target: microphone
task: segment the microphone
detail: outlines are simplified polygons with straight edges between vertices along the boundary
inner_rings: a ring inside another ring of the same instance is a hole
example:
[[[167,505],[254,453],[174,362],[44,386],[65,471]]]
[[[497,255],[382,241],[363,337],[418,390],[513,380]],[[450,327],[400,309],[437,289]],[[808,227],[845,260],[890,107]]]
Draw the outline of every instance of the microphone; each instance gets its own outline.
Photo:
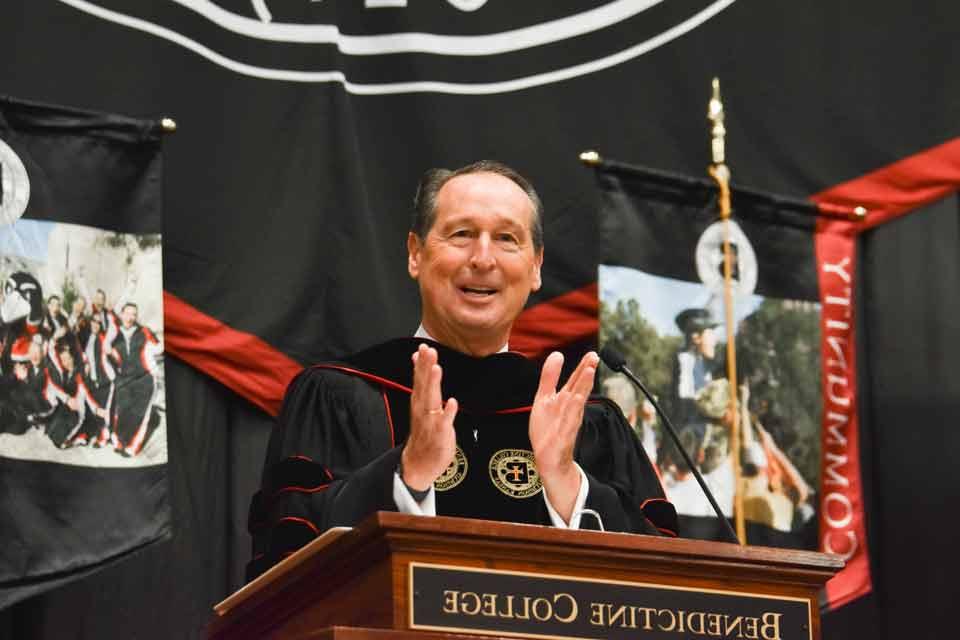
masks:
[[[622,373],[636,385],[649,400],[662,420],[666,429],[683,458],[686,464],[693,474],[716,514],[725,526],[725,530],[731,541],[742,545],[729,522],[721,510],[698,470],[681,444],[672,423],[663,411],[654,397],[632,371],[627,367],[625,357],[607,344],[599,350],[599,357],[613,371]]]

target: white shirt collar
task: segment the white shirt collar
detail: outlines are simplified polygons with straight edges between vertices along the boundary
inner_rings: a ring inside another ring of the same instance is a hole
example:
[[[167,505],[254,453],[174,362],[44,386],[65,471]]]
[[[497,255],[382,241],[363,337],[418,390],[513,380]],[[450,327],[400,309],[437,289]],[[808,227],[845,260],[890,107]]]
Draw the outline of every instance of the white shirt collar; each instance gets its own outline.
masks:
[[[439,342],[432,336],[427,332],[421,323],[415,333],[413,337],[418,338],[423,338],[431,340],[435,342]],[[505,343],[497,353],[503,353],[509,351],[509,344]]]

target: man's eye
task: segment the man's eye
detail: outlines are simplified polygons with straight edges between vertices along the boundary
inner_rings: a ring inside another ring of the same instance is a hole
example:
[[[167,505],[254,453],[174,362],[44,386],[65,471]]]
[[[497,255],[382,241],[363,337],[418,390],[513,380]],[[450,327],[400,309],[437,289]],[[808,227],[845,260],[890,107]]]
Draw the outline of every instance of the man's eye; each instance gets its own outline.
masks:
[[[505,243],[513,245],[519,245],[519,239],[515,235],[508,233],[498,234],[497,238],[499,242]]]

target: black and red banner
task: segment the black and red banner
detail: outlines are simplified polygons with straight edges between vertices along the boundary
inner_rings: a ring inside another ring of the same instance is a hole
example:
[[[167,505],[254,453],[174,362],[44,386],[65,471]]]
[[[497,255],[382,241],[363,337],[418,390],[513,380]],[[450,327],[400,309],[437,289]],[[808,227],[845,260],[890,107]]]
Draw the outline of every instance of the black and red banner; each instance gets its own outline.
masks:
[[[600,340],[625,354],[631,369],[647,382],[677,426],[680,441],[728,518],[741,508],[747,524],[746,537],[749,544],[825,550],[843,555],[849,564],[828,588],[828,602],[834,607],[870,591],[859,453],[853,331],[855,240],[852,224],[840,235],[821,221],[853,213],[853,209],[822,212],[812,203],[745,189],[732,190],[733,219],[719,221],[716,187],[708,181],[606,162],[596,170],[603,203],[599,225],[602,245],[599,276]],[[646,400],[616,374],[602,380],[603,390],[620,404],[661,474],[665,490],[681,517],[681,535],[724,541],[724,533],[705,496]],[[725,296],[722,243],[728,236],[732,255],[731,296]],[[729,358],[735,362],[739,417],[730,413]],[[733,326],[725,326],[729,303]],[[735,350],[725,348],[733,334]]]
[[[0,97],[0,280],[3,284],[0,312],[0,544],[0,607],[87,573],[170,534],[170,517],[167,493],[166,401],[164,389],[161,236],[161,129],[159,123],[21,101]]]

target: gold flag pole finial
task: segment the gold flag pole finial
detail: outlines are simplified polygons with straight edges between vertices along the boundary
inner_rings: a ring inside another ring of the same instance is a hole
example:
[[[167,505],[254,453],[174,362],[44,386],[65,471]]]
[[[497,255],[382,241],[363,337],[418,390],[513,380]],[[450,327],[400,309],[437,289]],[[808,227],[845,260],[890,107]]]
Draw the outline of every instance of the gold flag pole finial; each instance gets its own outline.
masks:
[[[718,78],[713,78],[711,98],[708,105],[707,117],[711,122],[711,147],[712,163],[708,171],[718,185],[720,216],[723,226],[723,242],[724,306],[725,310],[726,332],[727,377],[730,385],[729,403],[730,415],[740,417],[738,394],[734,321],[734,302],[732,276],[733,260],[730,245],[730,219],[732,208],[729,182],[731,175],[725,161],[725,141],[726,131],[724,123],[725,116]],[[733,419],[731,426],[731,449],[735,480],[734,517],[737,536],[742,545],[747,543],[743,505],[742,474],[740,459],[741,435],[741,419]]]
[[[579,154],[580,161],[586,165],[591,166],[597,166],[603,161],[598,151],[592,150],[587,150]]]
[[[167,133],[174,133],[177,129],[177,124],[174,119],[167,117],[161,118],[160,124],[163,131]]]
[[[729,171],[725,164],[725,139],[726,131],[724,123],[725,114],[720,92],[719,78],[712,78],[712,95],[708,105],[707,118],[712,122],[711,135],[711,143],[712,161],[714,169],[720,173],[720,177],[728,183],[730,179]]]

